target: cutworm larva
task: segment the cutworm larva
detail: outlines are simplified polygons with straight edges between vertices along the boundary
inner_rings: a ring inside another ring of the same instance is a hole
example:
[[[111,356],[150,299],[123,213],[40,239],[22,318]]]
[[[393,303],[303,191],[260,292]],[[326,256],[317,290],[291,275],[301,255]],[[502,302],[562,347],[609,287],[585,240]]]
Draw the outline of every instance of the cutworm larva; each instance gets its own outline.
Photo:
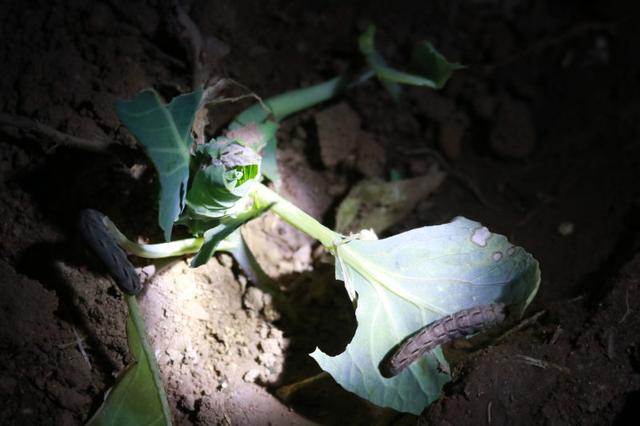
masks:
[[[439,346],[452,340],[474,334],[491,328],[505,319],[506,315],[506,306],[502,303],[477,306],[456,312],[439,319],[425,326],[408,337],[390,351],[380,364],[380,373],[387,378],[395,376],[423,355]]]

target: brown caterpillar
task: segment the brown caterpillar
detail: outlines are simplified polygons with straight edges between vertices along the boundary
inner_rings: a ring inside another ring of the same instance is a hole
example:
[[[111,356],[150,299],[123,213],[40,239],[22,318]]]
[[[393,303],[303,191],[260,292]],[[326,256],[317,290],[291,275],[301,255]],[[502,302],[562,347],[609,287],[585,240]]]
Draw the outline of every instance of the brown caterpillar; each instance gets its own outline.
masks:
[[[491,328],[504,320],[507,314],[505,303],[499,303],[477,306],[462,310],[439,319],[425,326],[405,339],[391,350],[383,359],[380,364],[379,369],[383,377],[389,378],[395,376],[423,355],[439,346],[452,340],[474,334]]]
[[[95,254],[99,257],[118,286],[124,292],[131,295],[136,295],[141,292],[142,286],[133,266],[128,259],[125,253],[116,242],[107,228],[104,222],[105,216],[98,211],[90,209],[86,209],[80,212],[79,228],[85,240]]]

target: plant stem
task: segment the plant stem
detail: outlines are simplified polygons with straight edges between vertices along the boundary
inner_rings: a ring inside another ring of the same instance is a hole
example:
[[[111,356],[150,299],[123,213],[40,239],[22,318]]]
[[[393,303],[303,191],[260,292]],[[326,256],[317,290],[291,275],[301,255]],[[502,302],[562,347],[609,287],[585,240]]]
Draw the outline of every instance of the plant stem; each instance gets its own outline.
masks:
[[[287,222],[306,234],[318,240],[320,243],[331,251],[333,251],[336,244],[342,240],[343,236],[326,227],[309,215],[262,184],[260,183],[255,186],[253,193],[254,202],[260,206],[265,205],[271,205],[271,210]]]
[[[334,97],[341,92],[347,82],[345,76],[338,76],[330,80],[306,88],[293,90],[272,97],[265,100],[264,103],[271,111],[266,111],[262,104],[258,103],[245,110],[233,120],[240,125],[245,125],[252,122],[261,123],[271,115],[278,121],[279,121],[290,115],[303,110],[330,99]]]
[[[245,110],[234,119],[234,122],[241,125],[245,125],[252,122],[259,123],[263,123],[271,114],[278,122],[290,115],[301,111],[331,99],[335,97],[346,89],[350,89],[359,86],[375,76],[375,72],[371,69],[366,69],[350,81],[346,75],[341,75],[321,83],[305,88],[289,91],[272,97],[267,99],[262,103],[255,104]],[[264,109],[265,104],[269,110]]]
[[[133,255],[145,258],[154,259],[171,257],[195,253],[199,251],[202,246],[204,241],[202,237],[191,238],[164,243],[154,244],[142,244],[136,243],[128,239],[115,225],[110,219],[104,218],[105,225],[114,239],[124,250]],[[218,244],[217,251],[228,251],[236,247],[224,239]]]

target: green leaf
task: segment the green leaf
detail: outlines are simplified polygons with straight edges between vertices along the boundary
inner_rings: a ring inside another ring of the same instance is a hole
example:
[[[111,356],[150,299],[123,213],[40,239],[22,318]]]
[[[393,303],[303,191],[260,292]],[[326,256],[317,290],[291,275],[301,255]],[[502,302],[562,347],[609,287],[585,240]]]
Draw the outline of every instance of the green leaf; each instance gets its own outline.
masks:
[[[251,188],[250,183],[245,186],[237,184],[242,178],[241,173],[234,170],[225,170],[225,167],[221,165],[213,165],[198,171],[195,176],[192,187],[187,196],[187,205],[186,216],[194,219],[201,218],[220,218],[230,214],[238,201],[243,197],[248,194]]]
[[[260,167],[261,157],[251,148],[236,141],[222,137],[198,148],[198,154],[206,153],[209,157],[211,164],[197,171],[193,180],[192,186],[187,195],[187,208],[179,223],[190,225],[190,221],[202,222],[212,219],[220,219],[242,211],[247,207],[239,201],[249,194],[254,184],[260,180]],[[191,226],[192,231],[198,233],[196,227]]]
[[[154,89],[145,89],[129,101],[118,100],[116,107],[119,119],[136,137],[145,148],[157,171],[160,183],[159,216],[159,225],[163,229],[165,240],[170,240],[173,224],[183,210],[189,175],[190,150],[192,143],[191,128],[204,91],[200,88],[194,92],[176,97],[167,105]]]
[[[376,75],[394,99],[398,99],[401,93],[401,84],[429,87],[435,89],[441,89],[454,71],[465,67],[456,63],[449,63],[429,42],[423,42],[414,49],[413,60],[417,67],[417,72],[413,73],[398,70],[388,65],[380,53],[376,50],[374,41],[375,27],[371,24],[366,31],[359,37],[359,46],[369,65],[375,71]]]
[[[146,338],[143,319],[135,297],[125,295],[129,310],[129,316],[127,322],[127,333],[129,349],[134,361],[121,372],[113,388],[109,390],[103,403],[94,416],[87,422],[88,426],[138,426],[171,425],[171,415],[161,379],[159,370],[153,351]]]
[[[279,189],[281,181],[278,169],[276,153],[277,149],[277,141],[275,136],[278,127],[277,123],[270,121],[266,121],[259,123],[251,121],[246,124],[242,124],[237,118],[231,125],[227,136],[242,143],[242,144],[255,147],[256,152],[261,152],[262,157],[261,166],[261,173],[265,176]],[[247,115],[251,118],[251,113]]]
[[[191,262],[191,267],[197,267],[206,263],[213,255],[221,241],[228,237],[242,225],[259,216],[270,208],[264,205],[263,207],[254,207],[247,211],[234,216],[225,217],[217,226],[206,231],[203,236],[204,242],[201,248]]]
[[[240,228],[230,234],[225,240],[226,246],[223,250],[231,254],[249,280],[266,292],[279,294],[277,283],[264,271],[243,237]]]
[[[442,387],[450,378],[444,371],[449,371],[440,348],[429,353],[394,378],[384,378],[379,372],[379,364],[391,348],[422,327],[446,315],[474,306],[502,302],[512,306],[512,312],[521,313],[535,295],[540,281],[539,263],[521,248],[511,245],[504,236],[494,234],[478,223],[464,218],[458,218],[447,224],[416,229],[386,239],[369,241],[357,240],[336,246],[336,276],[344,281],[348,291],[357,295],[356,315],[358,327],[352,340],[344,352],[332,358],[317,349],[311,355],[341,386],[378,405],[416,414],[420,414],[426,405],[438,398]]]
[[[449,63],[443,55],[439,53],[431,43],[424,41],[414,48],[413,57],[413,61],[415,65],[420,72],[420,76],[425,79],[435,83],[435,89],[442,89],[454,71],[466,68],[458,63]]]

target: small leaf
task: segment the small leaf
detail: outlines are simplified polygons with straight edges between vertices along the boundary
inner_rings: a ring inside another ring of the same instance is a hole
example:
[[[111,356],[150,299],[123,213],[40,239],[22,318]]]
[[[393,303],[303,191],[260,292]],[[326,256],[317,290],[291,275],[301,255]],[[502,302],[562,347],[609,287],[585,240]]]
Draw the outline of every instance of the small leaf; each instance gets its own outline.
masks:
[[[264,291],[275,293],[278,289],[277,285],[272,278],[267,275],[258,262],[245,240],[240,229],[232,233],[225,239],[226,245],[225,251],[232,255],[248,279]]]
[[[226,217],[216,226],[204,232],[204,243],[194,258],[192,259],[191,266],[195,268],[204,264],[213,256],[220,242],[228,237],[242,225],[259,216],[270,208],[268,205],[260,208],[255,207],[238,215]]]
[[[277,123],[288,116],[306,109],[335,97],[344,90],[347,80],[343,75],[327,81],[305,88],[289,91],[269,98],[260,103],[256,103],[236,116],[229,128],[233,129],[253,123],[260,125],[268,124],[268,120],[271,116]],[[272,134],[267,139],[266,147],[263,152],[263,159],[261,167],[263,175],[273,182],[277,189],[280,185],[281,181],[278,169],[276,156],[277,142],[274,129]]]
[[[458,218],[447,224],[416,229],[386,239],[369,241],[357,240],[337,246],[336,276],[345,281],[345,285],[357,293],[356,315],[358,327],[352,340],[344,352],[334,357],[328,356],[317,349],[311,355],[341,386],[378,405],[416,414],[420,414],[426,405],[438,398],[442,387],[449,380],[448,367],[440,348],[433,350],[393,378],[384,378],[379,371],[380,363],[392,348],[425,325],[445,316],[475,306],[501,302],[512,306],[511,311],[520,314],[536,294],[540,280],[539,263],[521,248],[511,245],[505,237],[491,232],[480,224],[464,218]]]
[[[206,221],[210,219],[218,219],[234,214],[243,210],[246,206],[239,201],[249,194],[254,184],[260,180],[260,167],[261,157],[252,149],[236,141],[222,137],[198,148],[198,154],[206,153],[209,157],[211,164],[196,172],[191,188],[187,195],[187,208],[179,223],[190,225],[188,221]]]
[[[454,71],[466,68],[462,65],[457,63],[450,63],[445,59],[443,55],[439,53],[431,43],[424,41],[414,48],[413,57],[413,61],[420,72],[421,76],[431,81],[435,82],[435,89],[442,89]]]
[[[165,240],[170,240],[174,221],[178,218],[185,205],[185,198],[189,176],[190,149],[193,142],[191,132],[193,121],[200,104],[203,92],[201,88],[194,92],[176,97],[167,105],[153,88],[144,90],[130,100],[118,100],[116,107],[119,119],[136,137],[145,148],[147,154],[153,163],[158,173],[160,184],[159,215],[159,225],[163,229]]]
[[[261,153],[262,157],[260,172],[279,188],[281,181],[278,169],[276,153],[277,147],[276,132],[278,127],[277,123],[270,121],[266,121],[262,123],[249,122],[248,124],[242,125],[238,122],[232,123],[226,137],[237,140],[245,145],[253,147],[256,151]]]
[[[121,372],[113,388],[108,391],[104,402],[97,412],[88,422],[88,426],[126,425],[136,426],[171,425],[171,415],[161,379],[159,369],[152,349],[147,341],[141,312],[134,296],[124,295],[130,312],[127,322],[127,334],[129,349],[134,361]]]
[[[239,192],[236,186],[239,179],[238,174],[233,171],[227,171],[223,165],[211,165],[196,173],[192,186],[187,196],[187,209],[185,213],[186,216],[193,219],[204,218],[219,218],[229,214],[229,210],[233,208],[238,200],[244,196],[245,191]],[[246,194],[250,188],[247,186]]]
[[[450,63],[428,42],[421,43],[414,51],[413,59],[418,68],[416,73],[412,73],[398,70],[388,65],[380,53],[376,50],[374,41],[375,27],[371,24],[366,31],[359,37],[359,46],[369,65],[375,71],[376,75],[394,99],[398,99],[401,93],[401,84],[429,87],[435,89],[441,89],[454,71],[465,67],[456,63]]]

